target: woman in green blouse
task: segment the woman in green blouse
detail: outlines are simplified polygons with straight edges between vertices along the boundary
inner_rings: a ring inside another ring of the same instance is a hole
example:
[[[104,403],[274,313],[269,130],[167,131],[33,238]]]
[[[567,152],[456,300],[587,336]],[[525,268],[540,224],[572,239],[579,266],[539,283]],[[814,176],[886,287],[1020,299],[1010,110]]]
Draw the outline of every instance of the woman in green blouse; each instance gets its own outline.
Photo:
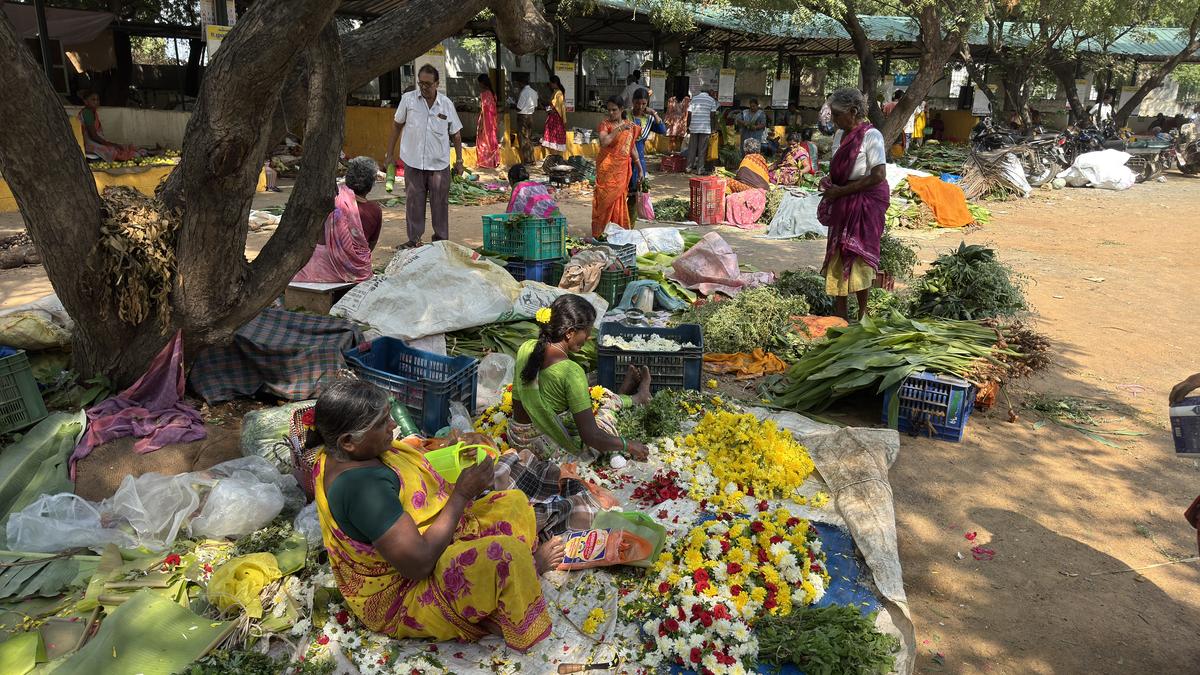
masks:
[[[600,387],[590,388],[583,368],[568,357],[581,350],[591,338],[591,330],[596,318],[596,309],[580,296],[567,294],[559,297],[549,307],[539,311],[540,334],[538,338],[522,345],[517,354],[513,387],[513,416],[509,428],[509,442],[513,447],[527,449],[546,459],[559,448],[574,454],[589,454],[586,448],[605,453],[616,453],[641,461],[646,459],[648,451],[644,443],[621,437],[616,428],[616,410],[626,405],[647,403],[650,399],[650,375],[648,369],[630,368],[619,394],[614,394]]]

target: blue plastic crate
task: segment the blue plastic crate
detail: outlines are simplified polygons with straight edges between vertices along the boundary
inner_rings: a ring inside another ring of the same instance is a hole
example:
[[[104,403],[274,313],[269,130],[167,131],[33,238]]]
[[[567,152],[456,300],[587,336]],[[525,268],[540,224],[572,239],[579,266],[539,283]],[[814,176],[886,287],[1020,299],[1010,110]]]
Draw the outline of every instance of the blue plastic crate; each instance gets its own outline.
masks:
[[[651,376],[651,391],[656,392],[662,389],[689,390],[700,390],[703,359],[703,339],[701,327],[695,324],[685,324],[671,328],[631,326],[613,322],[601,324],[598,339],[598,383],[608,389],[615,390],[619,384],[618,377],[622,380],[630,365],[649,368]],[[682,344],[691,343],[694,347],[675,352],[649,352],[629,351],[614,347],[604,347],[604,338],[609,335],[628,338],[639,336],[658,335]]]
[[[558,278],[551,282],[555,272],[555,266],[563,264],[557,260],[534,261],[516,260],[510,260],[505,265],[505,269],[518,281],[535,281],[555,286],[561,278],[561,271],[558,272]]]
[[[1200,454],[1200,396],[1185,398],[1177,404],[1170,407],[1170,419],[1176,454]]]
[[[912,374],[899,384],[885,391],[881,421],[891,426],[890,417],[891,407],[896,399],[896,428],[903,433],[913,433],[915,428],[917,434],[955,442],[961,441],[968,421],[974,407],[976,388],[973,384],[956,377],[923,372]]]
[[[562,259],[566,256],[566,242],[567,222],[565,217],[559,216],[548,218],[541,218],[519,214],[502,213],[483,216],[483,245],[486,250],[501,254],[507,257],[531,261]]]
[[[470,357],[447,357],[411,348],[398,338],[382,337],[345,352],[346,361],[359,378],[382,387],[408,408],[423,431],[431,435],[448,424],[450,402],[461,402],[471,415],[475,413],[478,361]]]

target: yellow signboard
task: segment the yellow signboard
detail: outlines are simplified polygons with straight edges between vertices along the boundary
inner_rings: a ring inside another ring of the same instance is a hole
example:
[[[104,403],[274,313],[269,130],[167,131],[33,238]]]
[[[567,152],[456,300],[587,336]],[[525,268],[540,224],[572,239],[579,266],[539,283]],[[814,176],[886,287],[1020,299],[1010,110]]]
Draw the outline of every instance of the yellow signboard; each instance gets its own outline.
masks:
[[[206,39],[208,56],[211,59],[232,27],[228,26],[210,25],[205,26],[206,32]]]

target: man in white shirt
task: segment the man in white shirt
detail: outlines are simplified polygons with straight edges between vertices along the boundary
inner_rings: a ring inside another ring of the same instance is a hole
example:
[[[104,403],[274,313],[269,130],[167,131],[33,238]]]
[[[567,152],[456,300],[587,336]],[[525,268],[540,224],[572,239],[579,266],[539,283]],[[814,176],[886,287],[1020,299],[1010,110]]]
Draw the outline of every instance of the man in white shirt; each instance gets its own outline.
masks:
[[[406,193],[407,247],[419,246],[425,230],[426,200],[429,202],[435,241],[448,239],[448,194],[451,181],[450,155],[449,148],[452,139],[457,157],[453,170],[455,176],[463,172],[463,155],[461,141],[462,124],[450,99],[438,91],[439,73],[432,65],[426,64],[418,72],[418,89],[404,94],[401,98],[394,117],[394,123],[385,154],[385,164],[392,165],[396,143],[400,140],[399,159],[403,161]]]
[[[518,149],[522,164],[527,165],[532,164],[534,160],[532,141],[533,116],[538,104],[538,96],[536,91],[530,86],[527,75],[520,73],[514,75],[514,82],[518,85],[519,91],[517,102],[517,116]]]
[[[702,173],[705,168],[709,139],[712,132],[712,115],[718,106],[715,96],[716,90],[701,92],[692,98],[688,111],[690,140],[688,150],[687,169],[689,173]]]
[[[631,108],[634,95],[638,89],[646,89],[641,83],[641,74],[640,70],[635,70],[628,76],[628,83],[620,95],[626,108]]]
[[[1200,104],[1197,104],[1194,108],[1192,113],[1188,117],[1188,121],[1192,124],[1200,128]]]
[[[1113,115],[1112,102],[1113,98],[1111,93],[1106,93],[1103,97],[1102,101],[1095,104],[1089,109],[1089,115],[1093,116],[1097,125],[1100,125],[1112,119]]]

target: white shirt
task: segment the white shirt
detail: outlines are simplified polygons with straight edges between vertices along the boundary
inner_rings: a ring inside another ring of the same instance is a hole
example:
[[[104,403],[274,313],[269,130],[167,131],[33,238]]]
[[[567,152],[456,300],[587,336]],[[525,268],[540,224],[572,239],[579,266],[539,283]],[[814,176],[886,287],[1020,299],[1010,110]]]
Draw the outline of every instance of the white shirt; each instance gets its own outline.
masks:
[[[886,152],[884,140],[882,134],[878,129],[872,128],[865,133],[855,164],[848,180],[857,180],[866,176],[874,167],[886,164]],[[844,132],[840,129],[835,133],[832,143],[831,157],[836,153],[840,145]]]
[[[439,91],[431,107],[416,89],[404,94],[401,98],[394,117],[395,122],[404,125],[400,143],[399,155],[405,166],[423,170],[440,170],[450,167],[450,137],[460,131],[463,126],[450,99]]]
[[[527,115],[532,115],[537,107],[538,96],[535,90],[531,86],[527,84],[521,91],[518,98],[517,107],[518,114]]]
[[[699,134],[711,134],[711,113],[718,108],[717,102],[705,92],[701,92],[691,99],[689,110],[691,117],[689,132]]]
[[[622,92],[621,97],[626,107],[632,107],[632,103],[633,97],[637,90],[642,89],[647,89],[649,88],[637,82],[633,82],[628,84]]]
[[[1089,110],[1089,114],[1096,115],[1098,123],[1110,120],[1113,116],[1111,104],[1097,103]]]

